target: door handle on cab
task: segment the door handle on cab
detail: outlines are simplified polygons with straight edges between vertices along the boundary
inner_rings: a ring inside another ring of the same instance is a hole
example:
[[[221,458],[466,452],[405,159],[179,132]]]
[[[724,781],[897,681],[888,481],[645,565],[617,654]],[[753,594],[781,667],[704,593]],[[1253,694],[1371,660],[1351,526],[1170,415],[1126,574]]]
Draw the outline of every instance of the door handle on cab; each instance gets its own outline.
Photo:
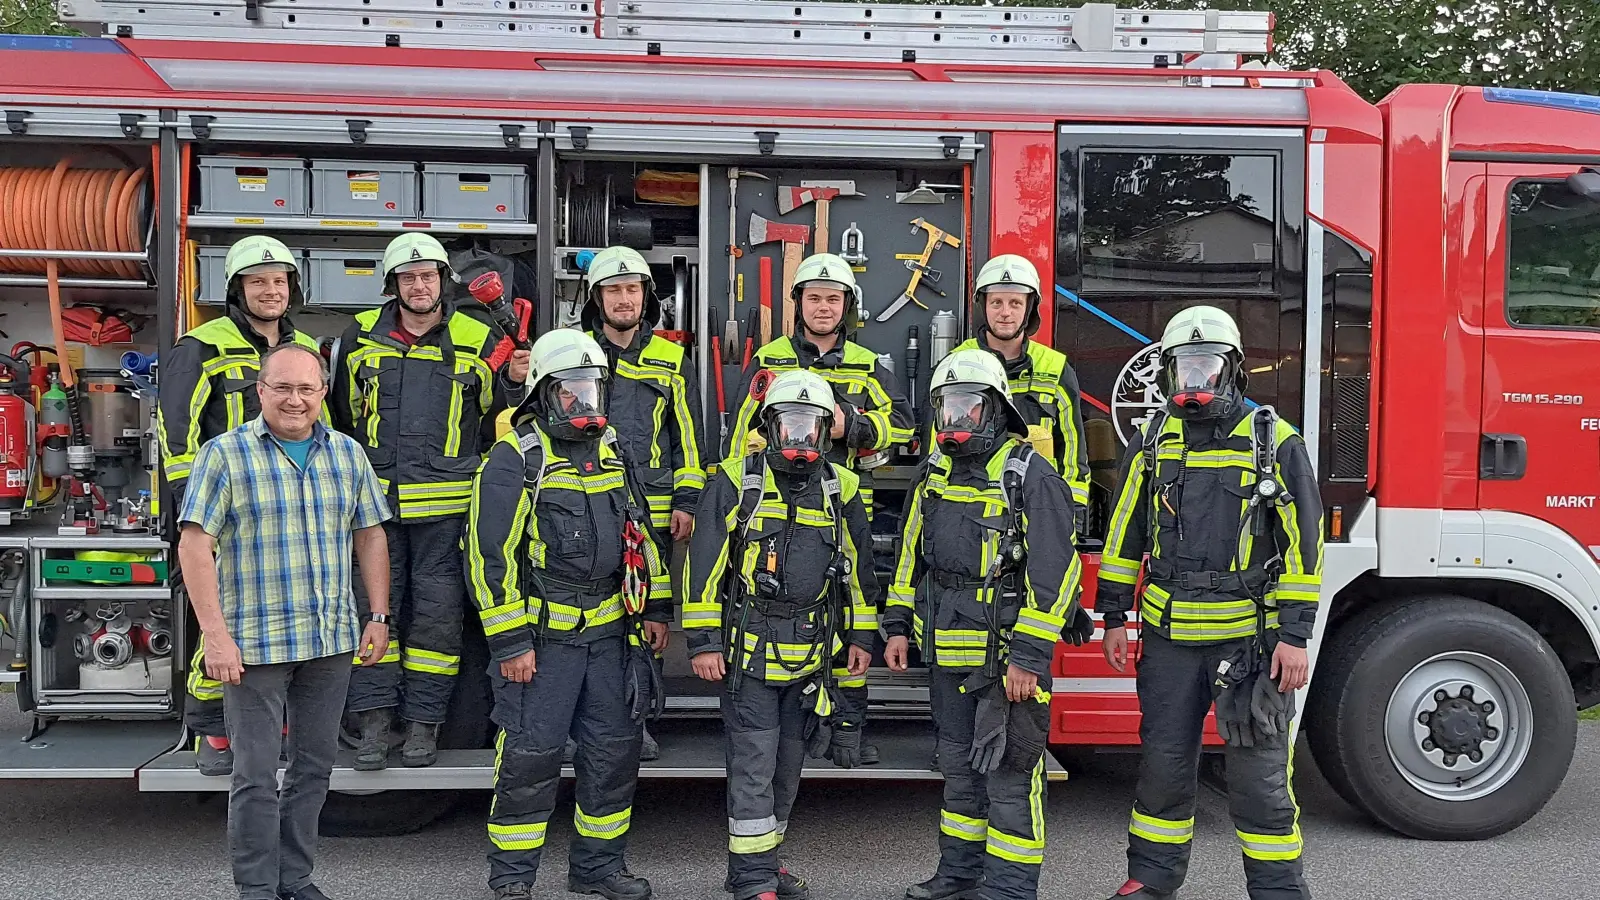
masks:
[[[1520,480],[1526,472],[1527,458],[1526,438],[1518,434],[1492,434],[1486,433],[1481,435],[1480,454],[1480,480]]]

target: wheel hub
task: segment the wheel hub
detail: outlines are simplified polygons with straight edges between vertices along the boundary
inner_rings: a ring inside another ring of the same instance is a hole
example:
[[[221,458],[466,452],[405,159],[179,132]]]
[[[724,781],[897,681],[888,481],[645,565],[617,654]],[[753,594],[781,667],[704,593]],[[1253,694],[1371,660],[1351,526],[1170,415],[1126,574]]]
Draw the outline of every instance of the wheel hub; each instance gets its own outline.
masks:
[[[1485,655],[1468,651],[1452,651],[1421,662],[1397,682],[1386,710],[1385,733],[1391,760],[1402,776],[1416,789],[1438,799],[1461,801],[1476,799],[1501,788],[1516,775],[1531,746],[1532,704],[1520,681],[1503,663]]]
[[[1417,721],[1428,729],[1428,736],[1420,743],[1424,751],[1438,750],[1442,752],[1444,765],[1454,766],[1461,756],[1467,756],[1472,763],[1483,760],[1484,742],[1498,740],[1498,730],[1491,725],[1489,720],[1496,707],[1493,699],[1475,703],[1477,692],[1472,684],[1461,685],[1455,696],[1443,688],[1433,691],[1434,709],[1421,711]]]

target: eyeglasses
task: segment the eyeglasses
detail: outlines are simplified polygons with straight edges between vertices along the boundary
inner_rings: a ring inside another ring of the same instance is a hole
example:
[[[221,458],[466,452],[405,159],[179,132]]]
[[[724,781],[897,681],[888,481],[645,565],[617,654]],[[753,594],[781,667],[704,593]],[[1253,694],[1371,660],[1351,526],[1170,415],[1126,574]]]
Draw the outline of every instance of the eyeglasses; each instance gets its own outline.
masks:
[[[401,272],[396,277],[397,283],[402,286],[411,286],[419,283],[424,284],[435,284],[439,282],[440,276],[437,269],[412,272]]]
[[[301,384],[295,385],[263,382],[267,389],[276,397],[280,399],[286,399],[292,395],[308,400],[314,400],[326,390],[324,385],[311,385]]]

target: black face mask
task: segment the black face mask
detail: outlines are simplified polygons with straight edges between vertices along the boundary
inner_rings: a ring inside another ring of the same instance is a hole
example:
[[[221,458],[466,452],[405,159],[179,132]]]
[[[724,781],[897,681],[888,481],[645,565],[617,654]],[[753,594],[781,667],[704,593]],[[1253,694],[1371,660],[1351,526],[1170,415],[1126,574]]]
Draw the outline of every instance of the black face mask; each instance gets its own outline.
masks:
[[[764,435],[767,441],[766,455],[768,463],[774,470],[794,475],[806,475],[817,470],[830,446],[831,415],[808,405],[798,404],[785,404],[767,409],[764,415]]]
[[[538,400],[541,417],[550,436],[569,441],[596,441],[603,435],[608,422],[606,413],[607,398],[605,370],[596,368],[582,368],[557,373],[542,382]]]
[[[940,450],[947,455],[957,457],[978,455],[990,451],[998,442],[1003,418],[999,401],[989,390],[965,387],[936,390],[933,397],[933,421],[936,440]]]
[[[1199,420],[1225,417],[1235,409],[1239,394],[1238,365],[1232,348],[1219,344],[1197,344],[1176,347],[1162,358],[1161,386],[1171,415],[1188,420]]]

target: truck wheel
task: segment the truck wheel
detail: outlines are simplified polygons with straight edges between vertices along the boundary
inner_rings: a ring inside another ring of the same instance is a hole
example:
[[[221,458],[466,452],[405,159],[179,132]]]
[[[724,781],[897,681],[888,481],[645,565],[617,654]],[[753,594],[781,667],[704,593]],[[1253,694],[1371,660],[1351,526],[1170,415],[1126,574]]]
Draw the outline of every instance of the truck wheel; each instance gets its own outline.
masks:
[[[329,791],[320,819],[319,827],[322,835],[333,837],[384,837],[406,835],[422,829],[450,810],[459,799],[459,792],[446,790],[387,790],[360,794]]]
[[[1342,650],[1335,668],[1348,671],[1341,689],[1324,698],[1333,709],[1319,709],[1320,717],[1333,720],[1334,770],[1346,779],[1356,805],[1381,824],[1414,838],[1432,840],[1478,840],[1510,832],[1537,814],[1560,786],[1574,754],[1577,722],[1575,698],[1563,666],[1545,640],[1521,620],[1489,604],[1457,596],[1437,595],[1409,599],[1341,631]]]
[[[1373,621],[1390,612],[1385,606],[1365,609],[1335,628],[1331,625],[1323,637],[1303,719],[1306,739],[1319,771],[1340,798],[1354,807],[1359,808],[1343,759],[1337,750],[1338,716],[1360,649],[1349,638],[1363,631]]]

